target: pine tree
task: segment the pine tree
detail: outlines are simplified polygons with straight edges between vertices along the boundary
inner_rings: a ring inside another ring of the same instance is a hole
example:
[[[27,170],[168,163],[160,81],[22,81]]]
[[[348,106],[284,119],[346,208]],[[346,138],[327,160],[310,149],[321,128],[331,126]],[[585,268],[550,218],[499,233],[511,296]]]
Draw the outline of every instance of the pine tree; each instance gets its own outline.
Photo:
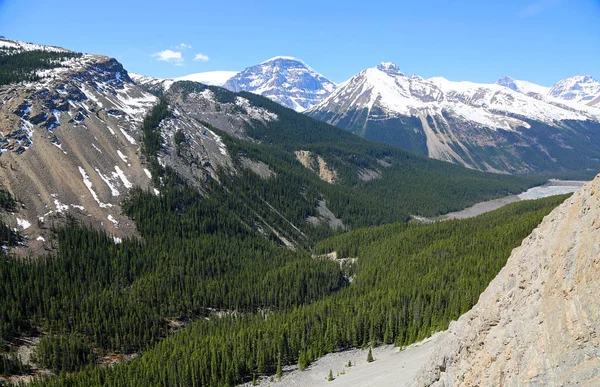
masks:
[[[280,379],[282,375],[281,357],[281,351],[278,356],[278,360],[277,367],[276,375],[277,379]]]
[[[329,381],[333,381],[334,379],[333,374],[331,369],[330,368],[329,374],[327,380]]]
[[[307,367],[308,365],[308,361],[307,356],[305,351],[301,351],[299,355],[298,362],[298,367],[300,371],[304,371]]]
[[[371,347],[370,346],[369,351],[367,357],[367,362],[369,362],[369,363],[374,361],[374,359],[372,353]]]

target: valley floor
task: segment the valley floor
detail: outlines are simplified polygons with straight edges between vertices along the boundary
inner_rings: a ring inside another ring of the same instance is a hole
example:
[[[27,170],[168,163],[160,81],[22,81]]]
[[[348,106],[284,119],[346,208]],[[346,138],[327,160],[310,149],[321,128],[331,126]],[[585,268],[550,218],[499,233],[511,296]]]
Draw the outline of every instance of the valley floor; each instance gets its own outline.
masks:
[[[389,345],[377,347],[372,350],[375,361],[371,363],[366,362],[368,349],[353,349],[329,354],[317,360],[304,371],[299,371],[297,366],[284,368],[284,373],[281,379],[277,380],[273,377],[260,380],[260,386],[322,387],[339,386],[367,387],[410,386],[417,373],[429,358],[441,333],[436,333],[431,337],[408,347],[402,351],[397,347]],[[330,369],[335,379],[331,382],[327,380]],[[352,361],[352,367],[347,367],[348,361]],[[252,383],[246,383],[243,387],[250,387]]]
[[[539,199],[551,196],[565,194],[575,192],[585,184],[585,181],[578,181],[556,180],[552,179],[545,185],[531,188],[521,194],[508,196],[502,198],[481,202],[460,211],[450,213],[439,217],[433,220],[446,220],[471,218],[500,208],[511,203],[523,200],[530,200]],[[414,217],[418,220],[425,219]]]

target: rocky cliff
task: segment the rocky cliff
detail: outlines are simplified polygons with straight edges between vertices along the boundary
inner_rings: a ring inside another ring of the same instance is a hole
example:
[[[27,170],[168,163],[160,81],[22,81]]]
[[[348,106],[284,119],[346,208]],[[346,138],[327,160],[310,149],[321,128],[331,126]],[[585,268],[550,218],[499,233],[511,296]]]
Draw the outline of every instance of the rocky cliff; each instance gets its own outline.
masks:
[[[511,255],[506,265],[481,296],[475,307],[451,325],[438,344],[434,354],[420,373],[415,384],[419,386],[510,386],[521,385],[552,386],[575,385],[600,385],[600,312],[598,295],[600,291],[600,175],[548,215]]]

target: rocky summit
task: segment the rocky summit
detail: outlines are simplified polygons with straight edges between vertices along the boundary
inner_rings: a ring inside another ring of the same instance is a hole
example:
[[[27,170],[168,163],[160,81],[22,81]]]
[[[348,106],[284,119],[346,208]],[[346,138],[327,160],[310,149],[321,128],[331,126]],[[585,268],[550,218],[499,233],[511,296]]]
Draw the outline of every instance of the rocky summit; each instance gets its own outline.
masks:
[[[512,253],[505,266],[480,297],[478,302],[472,309],[450,325],[416,382],[417,386],[501,386],[536,385],[560,386],[573,385],[591,386],[600,385],[600,311],[598,307],[598,294],[600,290],[600,175],[543,219],[543,222]]]
[[[297,111],[303,111],[311,107],[329,95],[335,89],[335,84],[327,79],[300,60],[292,57],[277,56],[257,65],[248,68],[234,76],[225,83],[224,87],[235,92],[246,91],[262,95]]]

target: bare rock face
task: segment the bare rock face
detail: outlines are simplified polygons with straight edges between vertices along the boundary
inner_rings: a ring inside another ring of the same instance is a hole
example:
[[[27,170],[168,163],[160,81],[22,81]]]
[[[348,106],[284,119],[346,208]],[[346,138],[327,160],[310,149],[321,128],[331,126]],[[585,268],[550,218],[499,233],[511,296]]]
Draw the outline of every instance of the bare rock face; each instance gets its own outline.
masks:
[[[297,160],[305,167],[311,170],[316,173],[320,179],[330,184],[335,184],[338,180],[338,175],[336,170],[329,166],[325,160],[319,155],[315,156],[312,152],[308,151],[301,150],[295,152]]]
[[[17,213],[6,215],[5,222],[20,231],[25,238],[27,247],[23,253],[39,253],[51,249],[52,227],[60,223],[68,213],[82,222],[105,230],[116,239],[136,235],[135,223],[123,214],[120,205],[130,188],[137,186],[146,189],[151,186],[151,179],[140,156],[142,118],[156,102],[156,98],[136,87],[120,63],[111,58],[95,55],[84,55],[64,61],[60,67],[40,73],[41,79],[35,82],[0,86],[0,187],[9,191],[20,204]]]
[[[600,385],[600,261],[600,175],[544,218],[541,224],[512,253],[506,265],[481,296],[478,303],[457,321],[452,323],[429,360],[415,381],[417,386],[503,386],[534,385],[539,386]]]
[[[19,254],[44,254],[54,249],[52,228],[62,225],[68,214],[81,223],[104,230],[117,241],[137,235],[135,222],[123,213],[121,205],[132,188],[137,187],[160,194],[161,186],[154,181],[142,151],[142,121],[159,99],[134,82],[120,63],[114,59],[99,55],[76,55],[60,60],[59,67],[36,72],[40,80],[0,85],[0,188],[9,192],[19,202],[14,212],[0,214],[2,221],[18,231],[24,238],[23,244],[12,250]],[[246,126],[254,120],[261,122],[278,118],[274,114],[253,106],[245,99],[239,97],[227,104],[219,102],[213,92],[201,85],[204,93],[183,93],[181,87],[173,86],[168,98],[171,114],[160,123],[162,146],[157,156],[161,164],[171,167],[192,184],[201,187],[208,178],[218,180],[219,169],[234,173],[231,158],[220,136],[202,123],[222,124],[228,132],[241,137]],[[68,51],[64,49],[12,41],[2,41],[4,45],[14,45],[21,50]]]

